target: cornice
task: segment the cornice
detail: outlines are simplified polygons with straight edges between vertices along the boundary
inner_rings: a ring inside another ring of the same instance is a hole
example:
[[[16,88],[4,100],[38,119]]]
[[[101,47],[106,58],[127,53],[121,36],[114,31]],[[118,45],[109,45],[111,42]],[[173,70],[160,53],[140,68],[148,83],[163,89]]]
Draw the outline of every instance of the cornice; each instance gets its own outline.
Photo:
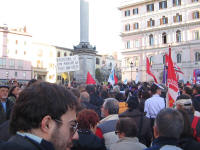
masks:
[[[191,25],[200,25],[200,20],[198,20],[196,21],[195,19],[195,22],[184,23],[184,22],[179,23],[164,25],[163,26],[161,25],[157,27],[149,28],[148,30],[148,28],[144,30],[135,31],[127,33],[121,33],[121,35],[119,36],[124,37],[135,35],[147,33],[157,31],[165,30],[169,29],[180,28],[185,27]]]

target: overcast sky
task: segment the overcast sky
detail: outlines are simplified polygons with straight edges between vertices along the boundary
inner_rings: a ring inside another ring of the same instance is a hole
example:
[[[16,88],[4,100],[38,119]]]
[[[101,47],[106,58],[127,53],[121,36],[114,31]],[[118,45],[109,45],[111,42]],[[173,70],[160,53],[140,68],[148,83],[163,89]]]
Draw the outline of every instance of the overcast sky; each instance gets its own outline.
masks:
[[[20,26],[27,25],[27,31],[31,33],[38,41],[47,42],[56,45],[71,48],[75,45],[79,44],[80,37],[80,4],[79,0],[0,0],[0,24],[6,24],[9,26]],[[102,52],[115,51],[119,51],[122,47],[120,35],[120,16],[121,18],[120,11],[116,8],[118,8],[120,0],[89,0],[90,4],[90,34],[89,38],[92,45],[96,45],[98,51]]]

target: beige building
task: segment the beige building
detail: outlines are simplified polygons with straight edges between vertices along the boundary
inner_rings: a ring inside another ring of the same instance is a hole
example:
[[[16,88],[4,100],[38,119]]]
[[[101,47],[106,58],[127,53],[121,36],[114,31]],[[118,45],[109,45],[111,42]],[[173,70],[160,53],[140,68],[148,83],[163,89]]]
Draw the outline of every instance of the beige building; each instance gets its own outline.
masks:
[[[174,63],[181,68],[185,75],[180,75],[180,79],[185,81],[190,81],[192,78],[192,73],[194,69],[200,68],[200,34],[199,36],[200,28],[200,1],[198,0],[142,0],[138,1],[132,0],[122,2],[119,8],[121,12],[121,34],[122,40],[124,44],[124,48],[122,51],[123,58],[122,61],[122,78],[130,80],[132,71],[132,77],[135,81],[137,73],[141,81],[148,81],[153,79],[146,74],[146,57],[148,57],[152,66],[152,72],[156,75],[157,79],[161,81],[162,73],[164,66],[164,57],[165,53],[168,53],[168,46],[171,45],[172,49],[172,58]],[[133,63],[133,67],[130,66],[131,62]]]

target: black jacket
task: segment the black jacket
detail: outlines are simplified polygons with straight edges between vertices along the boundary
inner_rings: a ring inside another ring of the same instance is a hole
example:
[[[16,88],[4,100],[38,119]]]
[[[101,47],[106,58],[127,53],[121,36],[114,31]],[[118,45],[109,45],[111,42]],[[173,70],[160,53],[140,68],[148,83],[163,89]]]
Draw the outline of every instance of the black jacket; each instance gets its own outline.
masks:
[[[27,137],[25,137],[18,135],[16,135],[12,137],[7,141],[9,142],[4,142],[0,143],[0,150],[54,150],[54,148],[52,144],[51,143],[44,140],[42,140],[42,142],[40,144]]]
[[[12,136],[10,132],[9,131],[9,125],[10,121],[8,120],[6,121],[0,125],[0,140],[5,141],[6,141]]]
[[[129,109],[123,113],[119,114],[119,118],[124,117],[130,117],[134,119],[136,123],[138,130],[138,135],[139,141],[148,147],[150,146],[152,137],[153,133],[152,135],[151,124],[150,119],[145,116],[144,113],[141,112],[137,109],[135,109],[131,110]]]
[[[6,113],[4,110],[1,101],[0,104],[0,124],[7,120],[9,120],[12,109],[14,104],[10,99],[6,99]]]
[[[179,141],[179,146],[184,150],[200,150],[200,143],[194,140],[193,137],[184,137],[186,138],[181,138]]]
[[[104,144],[103,140],[98,137],[95,135],[89,130],[79,130],[78,132],[79,138],[78,140],[74,140],[73,143],[74,144],[72,148],[70,149],[73,150],[106,150],[105,144]]]

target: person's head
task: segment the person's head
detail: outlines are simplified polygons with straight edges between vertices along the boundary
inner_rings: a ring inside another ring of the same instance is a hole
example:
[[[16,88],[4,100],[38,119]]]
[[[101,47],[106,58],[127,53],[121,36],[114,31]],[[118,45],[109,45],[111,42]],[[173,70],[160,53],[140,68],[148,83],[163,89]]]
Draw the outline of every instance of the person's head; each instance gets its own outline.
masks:
[[[76,88],[72,88],[71,91],[79,100],[80,97],[80,93],[78,89]]]
[[[194,86],[192,90],[193,90],[193,95],[195,95],[200,94],[200,86]]]
[[[136,109],[140,106],[139,105],[138,97],[134,96],[133,96],[129,97],[129,99],[127,101],[129,110],[132,111],[130,110]]]
[[[183,109],[189,111],[193,111],[192,99],[191,101],[190,96],[186,95],[180,95],[177,99],[175,103],[177,109],[180,110],[178,109]]]
[[[106,99],[105,99],[104,103],[103,103],[101,111],[104,118],[105,117],[106,117],[113,114],[118,114],[119,110],[119,102],[114,98],[108,98]]]
[[[5,85],[1,85],[0,88],[0,99],[2,100],[6,100],[7,96],[8,98],[8,93],[9,87]]]
[[[182,114],[184,121],[184,127],[182,132],[180,138],[188,137],[192,137],[193,135],[193,131],[191,127],[189,116],[187,112],[183,109],[181,109],[178,111]]]
[[[176,138],[177,140],[180,136],[183,130],[184,126],[184,121],[183,117],[180,112],[177,111],[179,110],[168,108],[166,109],[162,109],[158,114],[155,120],[154,129],[154,134],[155,138],[162,136],[163,137]]]
[[[187,86],[185,86],[183,90],[183,94],[189,95],[191,97],[192,96],[192,92],[193,92],[191,88]]]
[[[9,96],[13,96],[17,98],[18,98],[20,91],[21,91],[19,87],[18,86],[14,86],[10,88],[8,92],[8,98]]]
[[[116,130],[115,133],[118,134],[119,138],[128,137],[136,137],[137,133],[137,126],[134,120],[134,119],[127,117],[123,118],[120,118],[117,122],[116,126]]]
[[[28,87],[37,82],[37,80],[36,79],[32,79],[28,82],[27,87]]]
[[[101,98],[104,99],[108,98],[109,96],[107,91],[106,90],[102,90],[101,94]]]
[[[86,90],[86,85],[84,84],[80,84],[82,85],[79,85],[78,89],[80,93],[83,92],[87,91]]]
[[[156,94],[161,95],[161,94],[162,90],[161,92],[162,87],[159,85],[155,83],[153,83],[151,87],[151,91],[152,95]]]
[[[91,130],[95,135],[97,123],[99,122],[99,118],[97,114],[94,110],[86,109],[84,109],[78,113],[77,119],[78,125],[78,129],[84,129]]]
[[[89,94],[86,92],[82,92],[80,95],[80,101],[83,102],[89,102],[90,100]]]
[[[86,91],[90,94],[94,94],[95,92],[95,86],[93,85],[87,85],[86,87]]]
[[[70,91],[65,89],[65,88],[55,84],[44,82],[38,82],[24,89],[19,95],[18,100],[14,106],[10,122],[10,130],[12,134],[16,134],[16,132],[29,132],[38,136],[52,143],[56,150],[66,150],[67,146],[71,145],[71,141],[75,132],[76,125],[77,125],[75,121],[76,117],[76,112],[77,102],[76,98]]]

